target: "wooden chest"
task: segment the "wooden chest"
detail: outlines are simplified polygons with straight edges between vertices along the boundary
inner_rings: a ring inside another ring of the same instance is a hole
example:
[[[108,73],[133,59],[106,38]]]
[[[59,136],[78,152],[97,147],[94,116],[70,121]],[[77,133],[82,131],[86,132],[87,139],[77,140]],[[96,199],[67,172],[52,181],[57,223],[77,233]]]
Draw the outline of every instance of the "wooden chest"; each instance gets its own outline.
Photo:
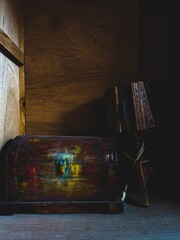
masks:
[[[13,206],[14,212],[21,213],[56,213],[79,212],[101,212],[118,213],[123,211],[123,205],[120,198],[118,188],[118,160],[114,140],[110,138],[74,136],[50,136],[18,135],[10,144],[6,156],[6,203]]]

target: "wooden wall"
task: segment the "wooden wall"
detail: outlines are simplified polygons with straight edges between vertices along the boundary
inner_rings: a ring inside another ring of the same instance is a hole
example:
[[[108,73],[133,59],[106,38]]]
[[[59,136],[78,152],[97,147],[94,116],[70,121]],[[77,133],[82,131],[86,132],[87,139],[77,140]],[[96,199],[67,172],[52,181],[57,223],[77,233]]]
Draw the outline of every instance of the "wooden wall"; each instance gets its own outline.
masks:
[[[22,2],[13,0],[1,0],[0,3],[0,150],[6,142],[17,135],[24,132],[24,112],[21,102],[22,104],[24,92],[24,76],[23,63],[24,59],[23,50],[23,38],[22,15]]]
[[[104,103],[104,93],[105,89],[111,86],[123,84],[137,80],[137,54],[138,50],[137,46],[138,34],[138,0],[51,0],[34,0],[25,2],[25,62],[26,84],[26,133],[30,134],[57,135],[103,135],[105,122]]]

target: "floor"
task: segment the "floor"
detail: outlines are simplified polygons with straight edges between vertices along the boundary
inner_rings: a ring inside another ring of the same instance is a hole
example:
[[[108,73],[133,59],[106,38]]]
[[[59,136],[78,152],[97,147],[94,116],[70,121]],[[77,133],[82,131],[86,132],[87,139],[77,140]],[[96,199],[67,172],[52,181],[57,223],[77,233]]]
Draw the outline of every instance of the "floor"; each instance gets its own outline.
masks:
[[[0,240],[80,240],[127,240],[125,239],[132,240],[180,240],[180,203],[160,197],[155,196],[150,196],[148,207],[141,207],[128,203],[128,200],[124,205],[124,213],[116,214],[40,214],[16,214],[8,216],[0,216]]]

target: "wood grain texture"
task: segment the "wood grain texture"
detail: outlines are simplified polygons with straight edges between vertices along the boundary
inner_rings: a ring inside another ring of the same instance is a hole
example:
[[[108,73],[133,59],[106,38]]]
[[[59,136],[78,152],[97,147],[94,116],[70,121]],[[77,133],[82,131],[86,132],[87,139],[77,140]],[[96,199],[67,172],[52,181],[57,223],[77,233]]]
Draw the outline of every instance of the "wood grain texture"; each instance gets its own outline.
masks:
[[[24,64],[24,55],[22,51],[16,45],[4,32],[1,28],[0,31],[0,48],[1,52],[5,55],[16,64],[16,65],[21,66]]]
[[[19,83],[20,97],[20,134],[25,134],[25,98],[25,77],[24,66],[23,64],[20,68],[19,73],[19,79],[20,85]],[[19,6],[19,42],[19,47],[20,51],[24,53],[24,0],[18,0]]]
[[[1,0],[0,3],[0,27],[14,43],[18,46],[19,46],[19,7],[18,0]]]
[[[10,139],[15,137],[19,132],[19,121],[20,123],[19,114],[19,67],[17,66],[9,60],[1,53],[0,54],[0,114],[0,144],[0,148]]]
[[[128,82],[135,81],[137,76],[137,29],[138,1],[98,0],[76,1],[54,0],[53,3],[47,0],[43,1],[36,1],[34,0],[25,2],[25,46],[26,98],[26,133],[39,134],[96,135],[100,135],[104,134],[105,115],[104,106],[104,92],[107,87],[118,85]]]
[[[1,0],[0,3],[0,150],[6,142],[12,138],[14,138],[17,134],[24,133],[24,126],[22,106],[23,99],[24,93],[24,69],[23,65],[24,61],[24,46],[23,41],[24,43],[22,20],[23,16],[22,15],[23,11],[22,6],[22,0]],[[22,66],[20,69],[19,66]]]

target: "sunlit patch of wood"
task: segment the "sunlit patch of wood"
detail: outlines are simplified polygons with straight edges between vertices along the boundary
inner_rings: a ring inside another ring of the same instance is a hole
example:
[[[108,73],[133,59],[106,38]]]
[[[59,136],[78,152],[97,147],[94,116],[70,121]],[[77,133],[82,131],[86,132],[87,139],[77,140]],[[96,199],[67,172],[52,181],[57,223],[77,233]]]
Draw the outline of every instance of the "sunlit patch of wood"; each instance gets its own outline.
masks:
[[[16,136],[19,132],[19,100],[19,67],[17,66],[5,57],[4,55],[0,53],[0,114],[0,147],[8,140]]]

